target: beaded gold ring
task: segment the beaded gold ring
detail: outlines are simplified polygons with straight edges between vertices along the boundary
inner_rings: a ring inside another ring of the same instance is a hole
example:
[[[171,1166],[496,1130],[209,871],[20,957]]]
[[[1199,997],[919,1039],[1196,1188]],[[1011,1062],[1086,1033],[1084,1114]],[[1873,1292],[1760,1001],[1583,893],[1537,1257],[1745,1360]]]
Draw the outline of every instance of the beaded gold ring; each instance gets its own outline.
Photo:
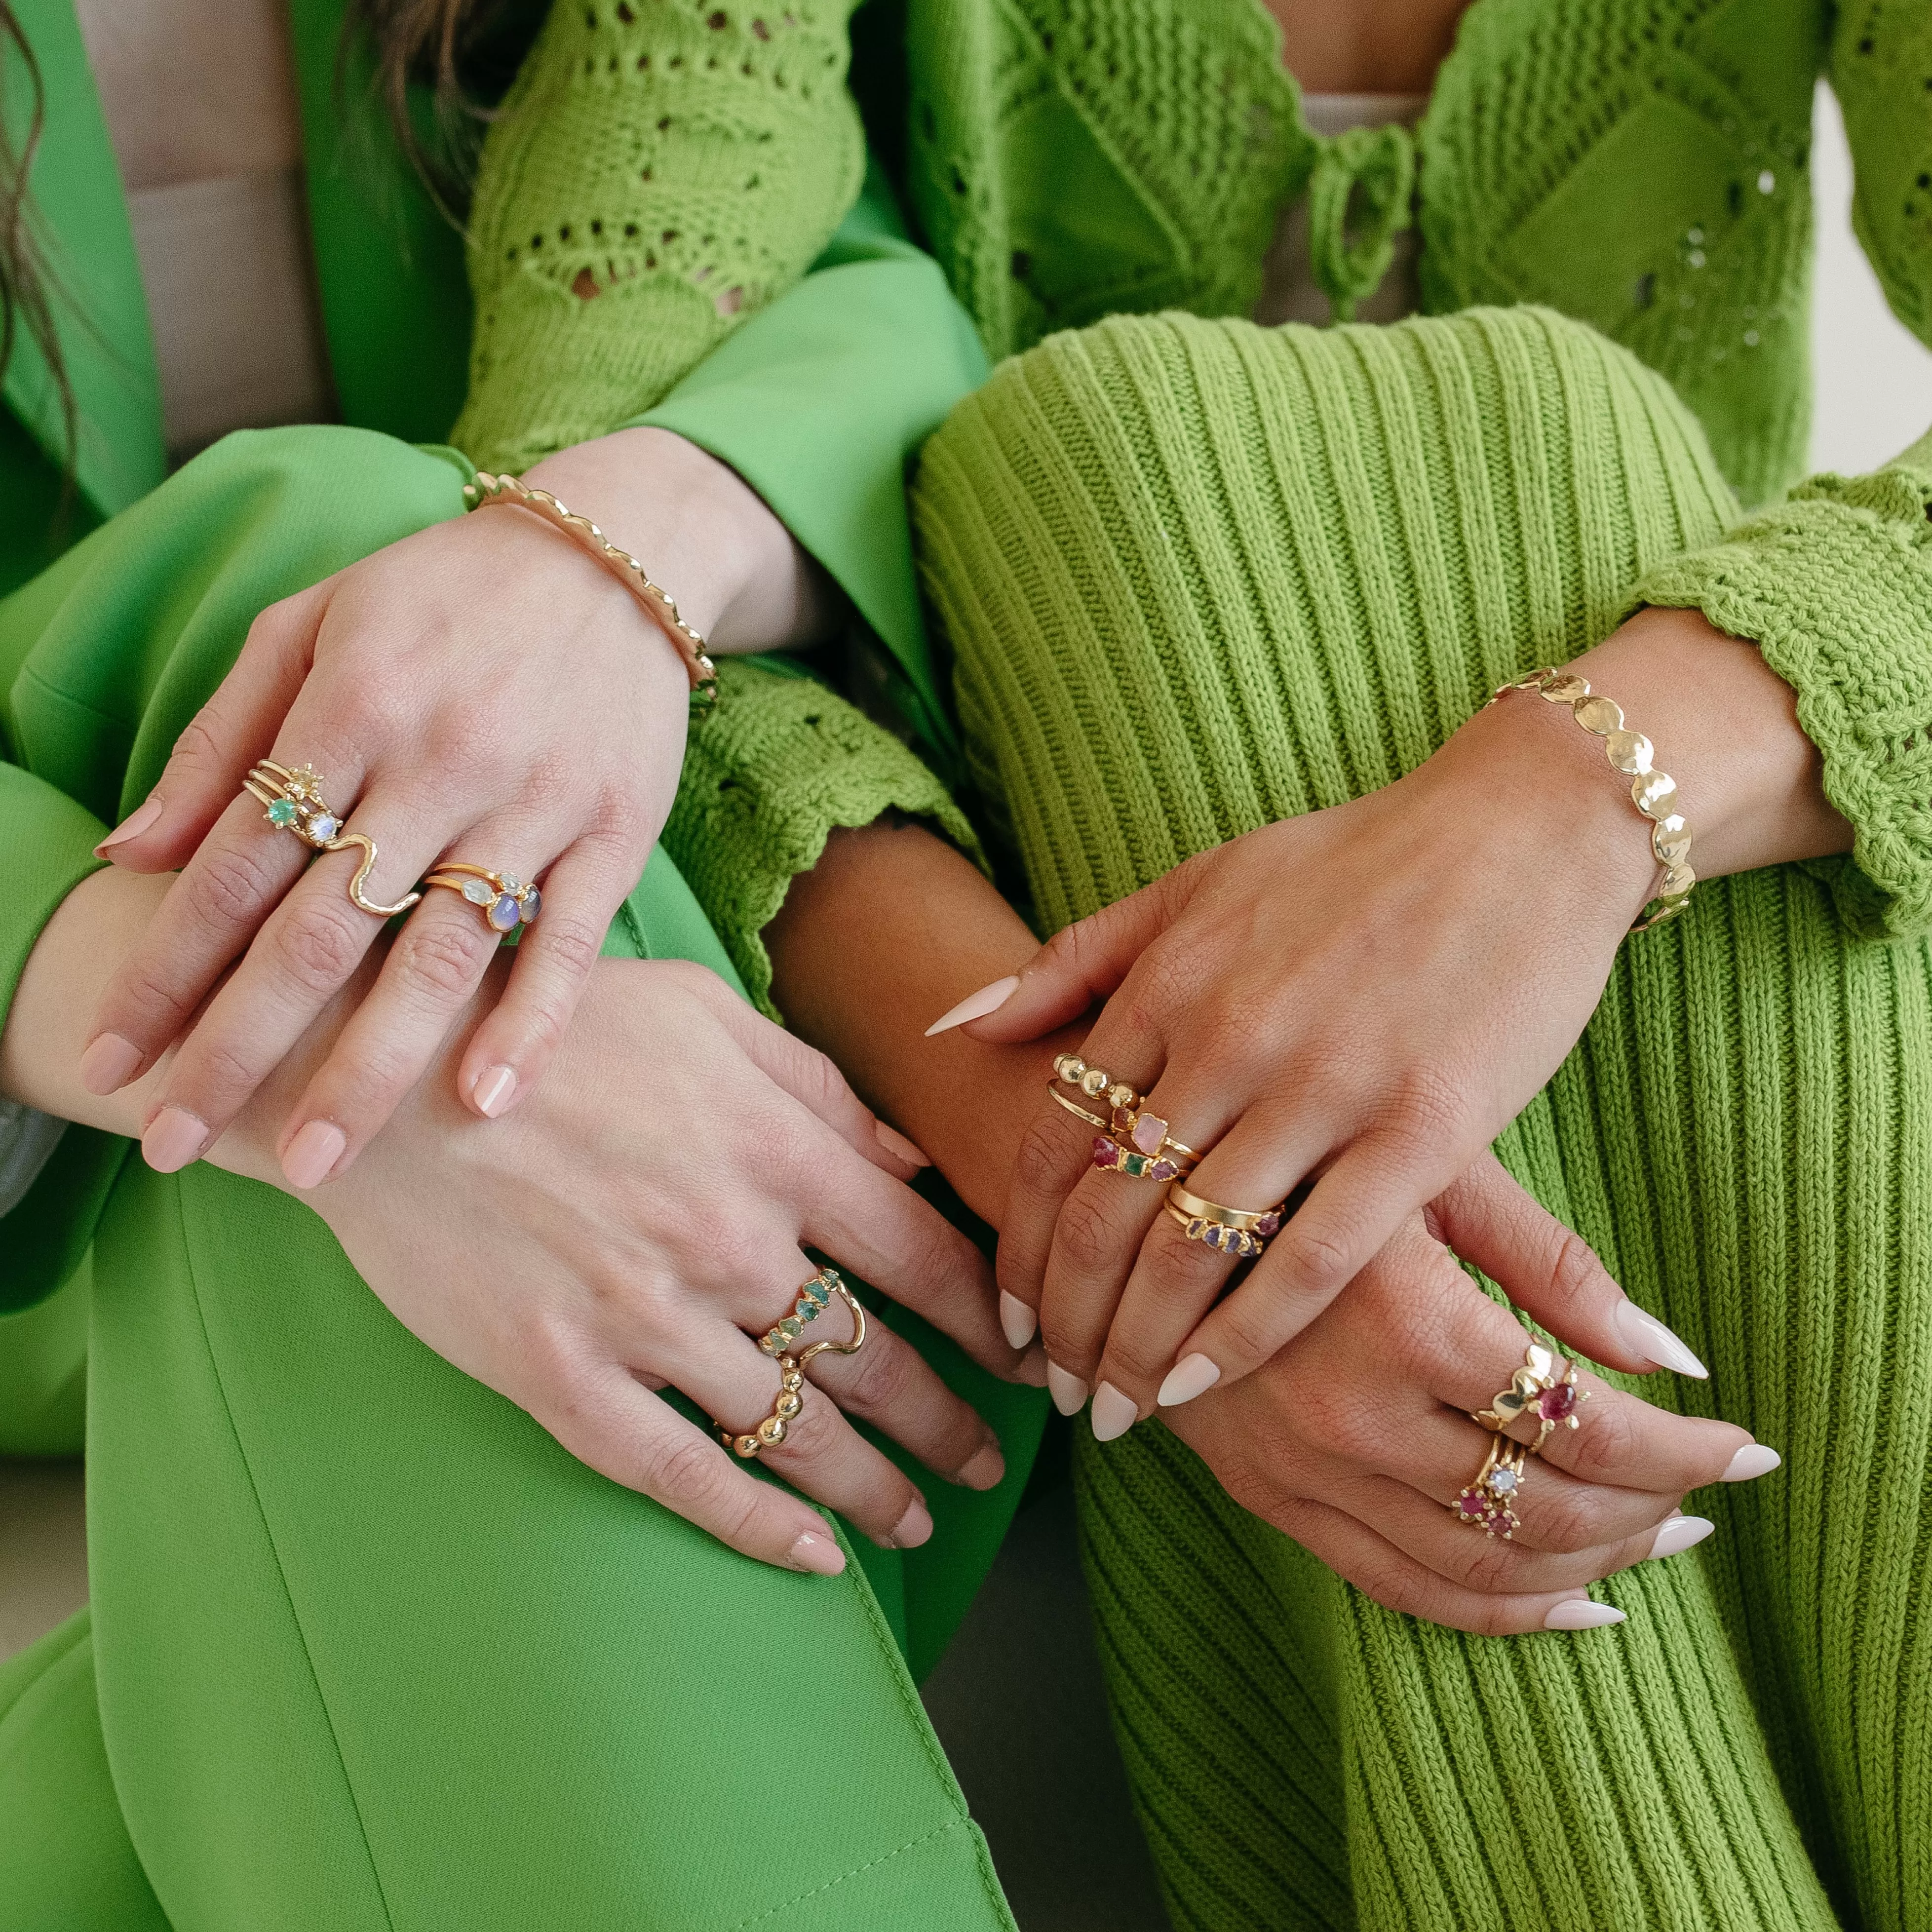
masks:
[[[1078,1054],[1057,1055],[1052,1064],[1058,1078],[1077,1088],[1090,1100],[1106,1099],[1109,1106],[1117,1112],[1139,1108],[1142,1097],[1130,1084],[1114,1082],[1104,1070],[1088,1066]]]
[[[796,1354],[781,1352],[776,1359],[780,1373],[780,1386],[770,1414],[751,1431],[739,1432],[719,1426],[720,1441],[742,1460],[751,1460],[784,1443],[790,1426],[802,1410],[805,1366],[818,1354],[830,1351],[850,1356],[860,1352],[867,1339],[866,1312],[841,1279],[833,1282],[832,1292],[845,1302],[853,1316],[854,1331],[848,1341],[819,1341]],[[814,1282],[835,1271],[826,1269]]]

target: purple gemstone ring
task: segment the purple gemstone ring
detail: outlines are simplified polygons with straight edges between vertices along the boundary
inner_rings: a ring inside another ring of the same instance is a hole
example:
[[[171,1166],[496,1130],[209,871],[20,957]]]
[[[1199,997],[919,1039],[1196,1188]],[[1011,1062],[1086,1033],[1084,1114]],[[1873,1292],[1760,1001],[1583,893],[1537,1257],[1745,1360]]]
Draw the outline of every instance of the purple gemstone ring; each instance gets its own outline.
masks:
[[[489,928],[500,937],[535,922],[541,909],[541,893],[536,886],[521,883],[513,877],[460,862],[443,862],[424,879],[424,886],[442,886],[456,892],[477,908]]]
[[[1198,1241],[1235,1258],[1249,1258],[1258,1255],[1282,1225],[1285,1202],[1263,1210],[1248,1210],[1225,1207],[1190,1192],[1178,1178],[1168,1188],[1166,1211],[1180,1227],[1186,1238]]]

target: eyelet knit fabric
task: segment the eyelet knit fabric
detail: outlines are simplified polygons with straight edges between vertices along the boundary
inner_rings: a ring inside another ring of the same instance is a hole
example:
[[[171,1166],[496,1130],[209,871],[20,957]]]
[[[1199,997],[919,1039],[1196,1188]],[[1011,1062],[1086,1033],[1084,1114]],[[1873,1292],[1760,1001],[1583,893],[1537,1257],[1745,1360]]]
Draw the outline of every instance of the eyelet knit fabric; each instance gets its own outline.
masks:
[[[1646,1928],[1646,1932],[1904,1932],[1932,1923],[1932,947],[1859,944],[1821,880],[1796,866],[1703,883],[1681,920],[1626,942],[1582,1040],[1498,1144],[1508,1166],[1712,1366],[1709,1382],[1631,1378],[1648,1400],[1737,1420],[1786,1456],[1772,1477],[1696,1495],[1720,1532],[1692,1554],[1635,1566],[1598,1588],[1630,1621],[1586,1634],[1477,1639],[1382,1610],[1243,1508],[1160,1421],[1103,1446],[1076,1430],[1083,1549],[1118,1738],[1178,1932]],[[1703,436],[1668,385],[1596,334],[1546,312],[1520,309],[1329,332],[1161,316],[1058,335],[1004,367],[928,445],[914,492],[917,536],[933,609],[952,650],[975,772],[998,797],[1051,924],[1090,912],[1228,836],[1380,786],[1426,758],[1506,676],[1580,652],[1615,626],[1648,571],[1714,543],[1736,508]],[[1372,1455],[1383,1421],[1371,1412],[1346,1419],[1336,1446]]]

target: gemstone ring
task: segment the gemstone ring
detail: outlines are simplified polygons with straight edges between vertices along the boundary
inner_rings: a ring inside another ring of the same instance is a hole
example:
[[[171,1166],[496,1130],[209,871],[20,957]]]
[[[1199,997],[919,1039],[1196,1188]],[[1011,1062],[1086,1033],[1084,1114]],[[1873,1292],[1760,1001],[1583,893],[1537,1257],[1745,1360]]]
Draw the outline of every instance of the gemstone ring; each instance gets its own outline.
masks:
[[[1182,1229],[1185,1237],[1242,1259],[1258,1256],[1282,1225],[1285,1202],[1264,1210],[1250,1210],[1229,1208],[1193,1194],[1177,1178],[1168,1188],[1166,1210]]]
[[[1509,1540],[1520,1523],[1513,1507],[1525,1473],[1528,1450],[1522,1444],[1498,1435],[1492,1439],[1485,1462],[1474,1480],[1463,1489],[1450,1508],[1459,1520],[1491,1535]]]
[[[1560,1424],[1576,1430],[1580,1424],[1575,1410],[1590,1393],[1578,1387],[1574,1361],[1564,1362],[1559,1373],[1555,1354],[1540,1344],[1532,1342],[1526,1347],[1524,1365],[1516,1370],[1509,1388],[1497,1394],[1489,1408],[1472,1413],[1472,1420],[1494,1431],[1500,1432],[1516,1420],[1532,1418],[1542,1425],[1530,1452],[1540,1454],[1550,1433]]]
[[[501,936],[534,922],[541,910],[542,896],[537,886],[524,884],[512,876],[466,863],[444,861],[425,877],[424,886],[442,886],[458,892],[478,910],[490,929]]]
[[[362,890],[379,856],[375,841],[360,832],[344,830],[340,817],[323,800],[320,777],[307,764],[290,769],[266,759],[256,763],[244,781],[244,789],[266,808],[266,817],[271,825],[290,832],[315,850],[332,852],[356,847],[364,855],[348,885],[348,896],[359,910],[382,919],[394,917],[419,902],[421,892],[412,892],[394,905],[383,905],[367,898]]]

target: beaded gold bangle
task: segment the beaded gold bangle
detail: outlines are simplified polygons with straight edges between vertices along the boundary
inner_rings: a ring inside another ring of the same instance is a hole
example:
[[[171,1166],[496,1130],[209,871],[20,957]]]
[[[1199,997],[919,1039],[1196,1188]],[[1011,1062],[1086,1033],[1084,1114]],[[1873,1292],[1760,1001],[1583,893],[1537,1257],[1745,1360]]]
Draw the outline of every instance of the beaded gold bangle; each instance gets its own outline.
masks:
[[[652,580],[638,559],[609,541],[595,523],[570,511],[550,492],[529,486],[518,477],[478,471],[475,482],[464,488],[466,506],[471,511],[496,502],[512,502],[542,517],[580,544],[591,556],[616,575],[666,634],[684,659],[691,686],[691,712],[694,718],[706,716],[717,705],[718,691],[716,670],[704,638],[684,622],[673,596]]]
[[[1653,856],[1665,872],[1660,886],[1629,929],[1634,934],[1664,922],[1684,910],[1696,877],[1688,861],[1692,830],[1678,811],[1676,782],[1654,767],[1652,744],[1644,735],[1627,728],[1621,707],[1606,697],[1594,694],[1587,680],[1574,674],[1545,668],[1499,687],[1488,701],[1492,705],[1510,692],[1534,691],[1547,702],[1568,706],[1580,726],[1604,741],[1606,758],[1616,770],[1630,777],[1631,802],[1652,825],[1651,842]]]

